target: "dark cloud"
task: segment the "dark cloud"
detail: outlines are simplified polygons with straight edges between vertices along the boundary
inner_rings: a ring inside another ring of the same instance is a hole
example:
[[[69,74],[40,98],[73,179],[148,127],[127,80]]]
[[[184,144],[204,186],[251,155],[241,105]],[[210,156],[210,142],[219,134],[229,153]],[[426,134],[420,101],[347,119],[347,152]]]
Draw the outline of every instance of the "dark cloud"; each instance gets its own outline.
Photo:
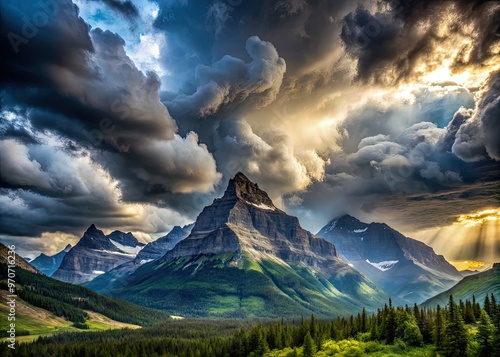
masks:
[[[195,133],[187,133],[183,138],[176,133],[177,125],[159,99],[160,80],[155,73],[142,73],[126,54],[123,39],[117,34],[97,28],[92,30],[78,15],[78,8],[69,1],[50,2],[49,8],[36,2],[22,2],[16,6],[1,2],[3,22],[0,44],[2,70],[0,85],[2,96],[0,139],[2,200],[2,234],[38,236],[45,231],[62,230],[68,232],[80,231],[85,225],[99,221],[104,228],[125,225],[148,232],[163,231],[172,223],[186,220],[183,216],[166,208],[154,209],[150,202],[163,206],[174,205],[180,212],[192,214],[201,204],[186,194],[194,191],[211,192],[220,179],[214,159]],[[132,205],[131,201],[147,205]],[[170,195],[175,196],[172,200],[165,199]],[[30,220],[29,226],[21,223]]]
[[[361,7],[345,16],[341,36],[347,50],[357,61],[357,78],[364,82],[373,82],[381,84],[391,84],[409,80],[410,77],[423,75],[419,71],[420,66],[424,65],[426,73],[442,65],[443,53],[438,50],[449,48],[449,53],[453,53],[451,70],[460,71],[470,65],[482,66],[486,61],[498,58],[498,54],[495,48],[500,42],[499,30],[500,16],[500,5],[496,2],[470,1],[389,1],[391,7],[389,11],[385,9],[371,10]],[[465,43],[457,49],[457,43]]]
[[[135,189],[143,184],[147,187],[142,192],[148,192],[150,186],[158,186],[165,192],[210,191],[219,179],[215,169],[215,162],[204,146],[198,144],[196,134],[184,139],[176,134],[176,124],[159,100],[159,78],[151,72],[144,75],[125,53],[123,39],[116,34],[98,28],[91,31],[78,15],[77,8],[69,2],[59,2],[56,18],[50,18],[47,25],[38,29],[38,33],[17,55],[10,49],[2,59],[8,77],[2,78],[3,88],[10,90],[4,98],[4,108],[14,108],[22,104],[30,109],[26,113],[34,130],[41,131],[48,130],[63,136],[92,151],[95,160],[111,170],[113,177],[126,180]],[[22,28],[22,18],[17,12],[6,28],[7,33],[17,27]],[[36,3],[22,10],[6,7],[6,12],[22,11],[29,18],[36,10]],[[183,166],[176,162],[176,155],[183,155]],[[124,165],[117,170],[114,161],[119,161]],[[158,167],[163,168],[162,175],[158,176]],[[4,47],[8,46],[5,36],[2,43]],[[121,185],[126,197],[127,186]],[[35,52],[45,54],[40,58]]]
[[[14,5],[2,2],[2,19],[0,92],[2,100],[0,131],[2,223],[3,234],[33,236],[57,230],[78,234],[85,225],[96,222],[99,226],[152,232],[193,219],[200,209],[223,191],[225,182],[237,171],[244,171],[279,202],[283,195],[285,206],[313,230],[343,212],[413,228],[450,222],[453,207],[471,201],[471,206],[460,206],[460,213],[488,204],[498,158],[498,75],[494,75],[481,89],[476,81],[459,85],[448,78],[437,78],[432,84],[419,82],[423,75],[445,65],[454,73],[466,69],[473,79],[485,78],[481,73],[492,68],[497,58],[499,5],[493,2],[387,1],[258,0],[237,2],[221,0],[136,2],[115,0],[93,1],[84,13],[96,26],[91,30],[70,0],[58,1],[44,26],[35,26],[33,36],[25,34],[26,21],[40,21],[40,5],[34,0]],[[157,56],[155,44],[159,50],[158,74],[139,70]],[[99,21],[93,10],[99,9],[106,20]],[[150,51],[143,61],[138,49]],[[106,29],[127,32],[123,37]]]
[[[108,0],[107,0],[102,0],[104,3],[114,10],[120,13],[130,20],[136,19],[139,15],[138,9],[136,7],[131,1]]]
[[[500,160],[500,142],[498,139],[500,136],[500,72],[496,72],[491,75],[480,91],[474,114],[464,122],[456,132],[456,138],[452,148],[453,152],[462,159],[469,162],[483,160],[488,156],[496,160]]]

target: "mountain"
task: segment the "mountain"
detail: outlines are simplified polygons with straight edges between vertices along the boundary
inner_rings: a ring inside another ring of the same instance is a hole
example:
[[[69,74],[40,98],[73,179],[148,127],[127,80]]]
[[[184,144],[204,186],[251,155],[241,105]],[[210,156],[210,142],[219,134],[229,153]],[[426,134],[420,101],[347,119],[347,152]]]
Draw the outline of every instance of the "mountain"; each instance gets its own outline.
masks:
[[[149,243],[141,250],[137,256],[136,260],[153,260],[160,257],[173,248],[174,248],[177,243],[188,236],[189,236],[194,225],[194,223],[182,227],[176,226],[165,236],[161,237],[154,241]]]
[[[41,274],[41,272],[34,267],[23,258],[15,253],[15,268],[21,268],[35,274]],[[13,255],[9,254],[10,249],[6,246],[1,243],[0,244],[0,264],[2,264],[6,266],[11,264],[11,262],[9,258]]]
[[[346,262],[361,272],[401,303],[419,303],[449,288],[463,277],[442,255],[437,255],[432,248],[422,242],[407,237],[383,223],[364,223],[348,214],[329,223],[317,233],[318,237],[323,237],[336,246],[339,256]]]
[[[146,306],[169,310],[176,315],[187,316],[232,317],[266,317],[307,315],[313,313],[321,316],[344,315],[359,311],[363,307],[373,310],[383,305],[388,296],[369,280],[338,258],[333,244],[315,236],[301,227],[297,218],[288,215],[276,207],[268,195],[242,173],[238,173],[229,183],[224,195],[205,208],[198,217],[190,234],[162,257],[141,266],[131,274],[115,281],[107,289],[107,293]]]
[[[126,262],[133,260],[144,245],[137,240],[131,233],[124,233],[119,231],[115,231],[106,236],[102,231],[98,229],[92,224],[87,230],[79,241],[63,258],[59,267],[52,276],[56,279],[66,282],[77,284],[92,280],[97,276],[106,272]]]
[[[180,241],[188,236],[193,228],[194,224],[190,224],[183,227],[176,226],[165,236],[161,237],[154,241],[147,244],[137,255],[133,260],[122,264],[104,274],[98,276],[89,282],[82,284],[85,286],[99,292],[106,293],[109,286],[117,279],[125,277],[133,272],[142,265],[160,257],[170,250]]]
[[[500,263],[494,263],[492,269],[472,275],[468,276],[463,279],[450,289],[424,302],[422,305],[429,307],[435,307],[438,303],[442,306],[446,305],[450,295],[453,295],[455,301],[464,300],[472,300],[472,296],[474,295],[477,301],[481,303],[484,301],[485,296],[493,293],[496,297],[500,296]]]
[[[56,254],[51,256],[45,255],[47,254],[42,253],[37,257],[30,262],[30,264],[45,274],[45,275],[50,276],[58,269],[63,259],[66,254],[72,247],[69,243],[63,250]]]

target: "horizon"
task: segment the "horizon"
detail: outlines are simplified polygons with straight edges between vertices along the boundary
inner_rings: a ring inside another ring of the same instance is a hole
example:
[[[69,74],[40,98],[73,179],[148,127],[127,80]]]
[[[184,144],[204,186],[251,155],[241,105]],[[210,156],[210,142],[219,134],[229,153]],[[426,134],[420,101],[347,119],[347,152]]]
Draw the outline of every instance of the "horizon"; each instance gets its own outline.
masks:
[[[465,269],[482,269],[500,260],[500,29],[494,15],[500,12],[499,2],[477,2],[349,1],[331,2],[276,1],[211,1],[188,2],[58,0],[42,6],[36,1],[0,4],[2,17],[0,96],[0,242],[17,245],[21,256],[51,255],[76,242],[91,223],[108,233],[114,230],[129,232],[145,243],[164,235],[174,227],[193,223],[201,210],[222,195],[230,178],[240,171],[267,192],[277,207],[298,219],[303,228],[315,234],[334,218],[349,214],[364,222],[383,222],[408,237],[424,242],[455,266]],[[37,22],[43,13],[47,21]]]

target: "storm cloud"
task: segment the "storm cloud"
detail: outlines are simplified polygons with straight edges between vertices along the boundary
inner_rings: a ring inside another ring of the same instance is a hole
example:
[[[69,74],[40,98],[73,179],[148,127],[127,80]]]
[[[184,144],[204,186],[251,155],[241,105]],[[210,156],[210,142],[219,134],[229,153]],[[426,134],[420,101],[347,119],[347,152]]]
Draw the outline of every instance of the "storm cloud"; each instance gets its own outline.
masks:
[[[0,185],[2,239],[12,241],[18,236],[53,239],[55,232],[78,236],[87,225],[149,233],[166,231],[174,224],[185,224],[195,219],[202,208],[222,193],[229,178],[241,170],[268,192],[279,206],[298,217],[308,229],[315,231],[338,214],[349,213],[364,219],[386,221],[407,232],[452,223],[456,215],[494,205],[500,151],[499,142],[499,6],[497,2],[465,1],[303,1],[299,0],[255,1],[123,1],[113,0],[93,1],[47,0],[43,2],[1,3],[3,27],[1,40]]]

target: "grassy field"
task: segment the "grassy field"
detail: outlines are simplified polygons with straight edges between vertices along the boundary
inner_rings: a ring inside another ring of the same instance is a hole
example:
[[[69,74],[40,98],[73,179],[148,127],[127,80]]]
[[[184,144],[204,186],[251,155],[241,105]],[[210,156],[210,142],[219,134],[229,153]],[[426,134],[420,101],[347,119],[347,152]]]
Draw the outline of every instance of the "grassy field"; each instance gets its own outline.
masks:
[[[15,337],[18,342],[29,342],[34,340],[40,336],[47,336],[63,332],[77,332],[98,331],[122,328],[139,328],[141,326],[115,321],[101,314],[90,311],[86,311],[90,318],[86,322],[89,328],[85,330],[72,327],[73,323],[48,311],[30,304],[17,297],[16,300],[16,318],[15,322],[17,331],[28,331],[29,335],[19,336]],[[10,322],[4,317],[0,320],[0,327],[1,331],[5,331],[9,329]],[[0,306],[0,316],[8,316],[8,306],[3,302]],[[1,301],[7,301],[7,291],[0,289],[0,297]]]

